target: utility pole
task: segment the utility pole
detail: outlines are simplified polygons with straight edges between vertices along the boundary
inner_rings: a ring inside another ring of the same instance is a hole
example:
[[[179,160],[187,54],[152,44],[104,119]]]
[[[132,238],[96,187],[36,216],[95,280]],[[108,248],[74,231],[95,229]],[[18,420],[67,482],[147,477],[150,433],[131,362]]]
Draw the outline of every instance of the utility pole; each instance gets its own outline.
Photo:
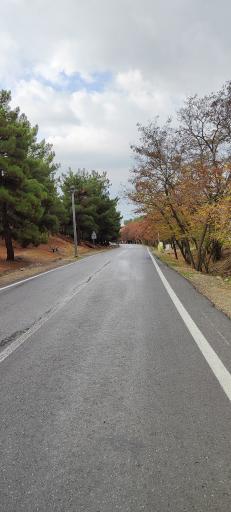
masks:
[[[75,205],[75,201],[74,196],[76,191],[74,186],[73,185],[70,189],[71,194],[72,198],[72,208],[73,220],[73,224],[74,242],[74,256],[76,257],[78,256],[77,251],[77,237],[76,222]]]

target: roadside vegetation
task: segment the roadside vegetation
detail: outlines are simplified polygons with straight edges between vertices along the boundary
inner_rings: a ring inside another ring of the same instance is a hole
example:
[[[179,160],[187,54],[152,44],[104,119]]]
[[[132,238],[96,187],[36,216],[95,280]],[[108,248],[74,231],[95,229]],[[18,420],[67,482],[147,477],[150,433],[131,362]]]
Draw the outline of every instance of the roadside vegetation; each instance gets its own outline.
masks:
[[[107,245],[110,241],[117,240],[120,228],[120,215],[117,209],[118,198],[112,199],[109,194],[110,185],[105,172],[99,173],[93,171],[89,172],[79,170],[76,172],[70,169],[67,173],[58,178],[57,171],[59,166],[55,161],[55,154],[51,145],[44,140],[38,141],[38,126],[33,127],[25,115],[21,113],[19,108],[11,109],[11,95],[9,91],[1,90],[0,95],[0,234],[5,244],[7,261],[15,261],[15,243],[25,248],[30,245],[37,246],[42,243],[47,243],[50,235],[59,234],[72,236],[72,213],[70,189],[74,186],[75,190],[76,216],[78,231],[78,241],[91,241],[91,233],[95,231],[98,243]]]
[[[107,244],[108,242],[117,240],[119,236],[121,216],[117,209],[118,198],[112,199],[109,194],[110,183],[105,172],[100,174],[95,171],[88,172],[84,171],[74,172],[70,169],[67,174],[63,174],[60,180],[60,184],[62,192],[61,199],[64,213],[60,219],[60,232],[66,235],[72,235],[73,229],[72,219],[71,198],[70,191],[71,187],[75,188],[77,230],[78,240],[91,240],[91,235],[94,230],[97,235],[97,243],[102,244]]]
[[[197,271],[188,265],[180,254],[176,261],[174,253],[171,249],[165,251],[154,248],[153,251],[156,256],[167,265],[175,270],[193,284],[193,286],[209,299],[215,306],[231,318],[231,250],[224,251],[224,253],[220,261],[213,264],[210,269],[210,274]]]
[[[1,286],[9,284],[19,279],[20,280],[48,270],[54,268],[65,265],[73,261],[74,252],[73,241],[70,237],[58,234],[56,235],[49,235],[47,243],[36,246],[31,244],[24,249],[18,242],[14,242],[14,249],[15,257],[14,261],[7,261],[4,254],[6,253],[4,241],[0,239],[0,282]],[[90,243],[82,241],[78,248],[78,259],[92,255],[107,249],[108,248],[99,244],[94,245]]]
[[[156,247],[161,240],[164,246],[170,244],[176,259],[182,258],[187,265],[200,272],[210,273],[215,263],[221,260],[225,251],[231,247],[231,82],[224,85],[218,92],[202,97],[194,96],[187,99],[179,111],[177,124],[168,119],[163,126],[157,118],[146,126],[138,125],[140,138],[138,144],[131,146],[136,160],[131,173],[132,189],[129,194],[130,199],[136,204],[139,219],[123,228],[122,237],[129,237],[128,231],[135,233],[134,240],[149,241]]]
[[[120,233],[120,238],[121,242],[130,243],[143,243],[147,244],[152,245],[156,244],[155,235],[155,231],[147,216],[142,217],[128,220],[126,220],[121,228]]]

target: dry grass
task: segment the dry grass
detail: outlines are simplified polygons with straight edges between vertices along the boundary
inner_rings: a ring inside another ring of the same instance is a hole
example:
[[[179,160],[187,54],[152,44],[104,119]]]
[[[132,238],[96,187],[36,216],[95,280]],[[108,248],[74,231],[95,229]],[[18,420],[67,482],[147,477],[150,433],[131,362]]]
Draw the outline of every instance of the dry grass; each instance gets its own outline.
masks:
[[[3,241],[0,242],[0,285],[5,285],[17,280],[22,279],[64,264],[70,262],[74,257],[73,243],[69,238],[61,236],[50,236],[49,239],[48,244],[42,244],[37,247],[30,246],[25,249],[21,248],[17,243],[14,247],[15,251],[15,262],[6,262],[6,250]],[[91,248],[84,244],[78,247],[78,256],[83,257],[103,249]],[[52,249],[57,249],[54,253]]]

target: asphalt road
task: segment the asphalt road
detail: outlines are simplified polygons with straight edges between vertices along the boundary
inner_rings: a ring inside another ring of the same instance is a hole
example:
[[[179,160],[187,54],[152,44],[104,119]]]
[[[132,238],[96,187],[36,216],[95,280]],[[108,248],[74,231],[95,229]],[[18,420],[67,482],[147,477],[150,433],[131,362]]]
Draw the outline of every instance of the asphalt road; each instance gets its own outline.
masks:
[[[231,369],[231,338],[230,321],[218,311],[183,278],[162,264],[158,263],[166,279],[213,350],[215,368],[219,357],[220,382],[181,317],[163,283],[146,249],[138,246],[126,246],[86,259],[9,288],[0,289],[0,403],[1,425],[0,484],[0,512],[115,512],[167,512],[228,512],[231,508],[231,412],[228,392],[222,387],[224,366],[227,380]]]

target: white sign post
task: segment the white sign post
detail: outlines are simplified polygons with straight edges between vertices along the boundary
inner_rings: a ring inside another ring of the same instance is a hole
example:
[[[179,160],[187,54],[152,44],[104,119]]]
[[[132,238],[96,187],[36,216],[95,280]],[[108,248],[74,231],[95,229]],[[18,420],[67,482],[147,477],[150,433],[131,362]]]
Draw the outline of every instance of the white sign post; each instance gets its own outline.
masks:
[[[96,232],[94,230],[91,235],[92,240],[94,245],[95,245],[95,241],[97,238]]]

